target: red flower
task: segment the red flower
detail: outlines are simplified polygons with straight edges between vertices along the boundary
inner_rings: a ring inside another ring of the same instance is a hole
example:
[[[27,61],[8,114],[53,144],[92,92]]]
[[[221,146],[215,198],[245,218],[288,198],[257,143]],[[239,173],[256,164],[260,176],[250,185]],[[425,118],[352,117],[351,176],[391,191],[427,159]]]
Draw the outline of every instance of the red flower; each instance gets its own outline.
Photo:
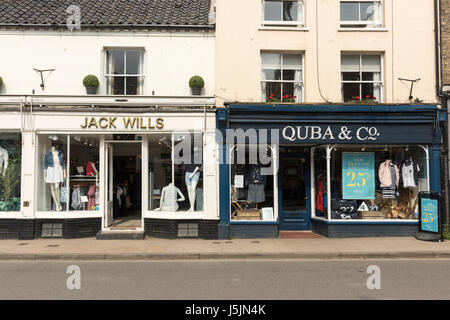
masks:
[[[374,100],[378,99],[374,96],[373,99]]]
[[[292,97],[295,99],[298,97],[294,96]]]
[[[360,100],[360,97],[358,96],[355,97],[356,100]]]
[[[369,97],[371,96],[367,94],[365,97],[367,99],[371,98]]]

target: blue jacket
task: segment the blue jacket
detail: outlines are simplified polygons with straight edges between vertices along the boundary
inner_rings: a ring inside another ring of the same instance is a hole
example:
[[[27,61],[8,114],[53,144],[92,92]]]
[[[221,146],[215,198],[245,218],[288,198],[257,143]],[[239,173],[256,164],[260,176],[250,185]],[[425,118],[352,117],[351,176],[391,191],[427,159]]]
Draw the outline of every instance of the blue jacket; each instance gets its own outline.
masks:
[[[52,167],[54,166],[53,159],[53,155],[51,150],[50,150],[45,154],[44,161],[44,169],[47,169],[48,167]],[[64,154],[61,150],[57,150],[59,159],[59,162],[63,169],[65,169],[65,161]]]

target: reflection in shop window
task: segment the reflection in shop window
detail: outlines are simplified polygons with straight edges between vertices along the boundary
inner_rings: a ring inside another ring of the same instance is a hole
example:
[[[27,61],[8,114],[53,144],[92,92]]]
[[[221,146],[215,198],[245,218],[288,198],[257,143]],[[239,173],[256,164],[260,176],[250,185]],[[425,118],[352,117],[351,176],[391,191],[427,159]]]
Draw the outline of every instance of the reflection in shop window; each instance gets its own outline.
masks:
[[[396,219],[410,220],[418,219],[418,193],[422,191],[428,191],[428,174],[426,154],[425,150],[419,146],[350,147],[338,146],[332,150],[330,167],[331,199],[331,219],[346,220],[362,219],[373,220]],[[325,152],[324,148],[316,149],[314,157],[315,185],[315,216],[327,218],[327,202],[328,196]]]
[[[172,212],[177,212],[182,211],[186,212],[203,211],[203,152],[202,133],[190,133],[161,134],[149,135],[149,164],[148,168],[149,172],[149,210],[153,211]]]
[[[231,220],[259,220],[274,221],[274,176],[270,166],[273,162],[269,164],[264,164],[258,158],[254,162],[250,156],[251,148],[247,145],[237,145],[232,148],[230,156],[231,182]],[[267,158],[273,159],[272,151],[269,147],[267,150]],[[243,163],[238,160],[242,151],[245,155]],[[271,175],[266,173],[271,170]]]
[[[38,211],[94,211],[99,210],[100,191],[99,182],[99,136],[81,135],[47,134],[38,136],[38,161],[39,165],[38,169],[37,178]]]
[[[0,133],[0,211],[20,211],[20,206],[21,200],[20,196],[21,192],[21,149],[22,151],[21,137],[21,133]]]

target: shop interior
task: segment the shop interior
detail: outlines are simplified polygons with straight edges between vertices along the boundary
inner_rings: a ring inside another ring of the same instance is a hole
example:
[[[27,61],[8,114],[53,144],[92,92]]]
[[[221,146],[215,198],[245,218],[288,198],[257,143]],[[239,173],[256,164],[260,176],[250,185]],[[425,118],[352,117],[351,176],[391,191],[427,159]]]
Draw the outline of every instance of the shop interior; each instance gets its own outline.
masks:
[[[142,147],[141,143],[115,143],[113,146],[113,221],[110,228],[136,228],[141,227],[141,214],[142,210],[141,206],[142,200]]]

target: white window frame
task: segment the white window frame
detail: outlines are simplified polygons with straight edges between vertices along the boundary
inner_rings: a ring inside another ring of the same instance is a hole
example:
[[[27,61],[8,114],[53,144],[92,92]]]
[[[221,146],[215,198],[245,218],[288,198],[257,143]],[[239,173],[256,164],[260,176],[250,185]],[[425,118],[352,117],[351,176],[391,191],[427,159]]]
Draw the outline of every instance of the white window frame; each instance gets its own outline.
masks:
[[[127,51],[142,51],[142,65],[140,69],[144,71],[145,63],[145,48],[123,47],[110,47],[104,48],[104,52],[105,62],[104,67],[105,95],[114,95],[109,93],[108,78],[121,77],[127,78],[128,77],[134,77],[141,78],[142,82],[140,90],[140,94],[138,96],[144,95],[145,85],[145,73],[139,74],[127,74],[126,60]],[[108,70],[108,66],[109,62],[107,53],[111,51],[124,51],[124,74],[111,74],[105,72]],[[126,87],[126,81],[124,81],[124,96],[128,95],[127,94]]]
[[[305,25],[305,0],[296,0],[297,3],[298,1],[298,10],[297,15],[299,19],[300,20],[294,21],[281,21],[283,20],[277,21],[266,20],[264,19],[265,15],[265,4],[266,0],[262,0],[261,4],[262,8],[262,26],[268,26],[289,27],[304,27]],[[281,3],[284,0],[280,0]],[[295,0],[291,1],[295,3]],[[280,13],[283,14],[283,12]]]
[[[380,20],[376,21],[366,21],[362,20],[356,21],[350,21],[340,20],[340,25],[349,27],[348,26],[357,28],[361,25],[365,25],[365,27],[359,27],[361,28],[365,28],[370,27],[375,28],[377,27],[382,28],[383,26],[383,0],[340,0],[339,7],[339,12],[342,12],[341,11],[340,7],[342,3],[353,3],[357,2],[359,6],[360,6],[361,3],[368,3],[366,2],[378,4],[380,13],[379,16]],[[359,16],[359,20],[361,18],[360,16],[361,12],[360,7],[359,8],[358,12]]]
[[[365,54],[357,53],[341,53],[341,90],[342,102],[344,102],[344,98],[343,85],[345,83],[354,83],[359,84],[359,95],[362,101],[363,99],[361,85],[366,83],[371,84],[380,84],[380,97],[377,97],[376,101],[380,103],[384,102],[384,56],[382,53],[363,53]],[[363,66],[362,61],[362,57],[366,55],[376,55],[380,56],[380,81],[371,80],[373,81],[362,80],[362,75],[363,71],[362,70]],[[344,71],[346,72],[360,72],[360,80],[356,81],[347,80],[343,80],[342,62],[342,56],[359,56],[359,70],[351,71]]]
[[[273,82],[277,83],[281,83],[282,88],[284,83],[288,83],[299,84],[301,87],[301,96],[297,98],[296,103],[303,103],[305,94],[304,76],[305,54],[303,53],[278,52],[266,52],[262,51],[260,57],[261,55],[261,96],[262,102],[266,102],[267,97],[265,97],[263,87],[263,83]],[[301,71],[301,78],[299,81],[293,80],[263,80],[263,70],[267,69],[268,70],[272,69],[275,70],[281,70],[282,73],[284,69],[285,70],[298,70],[300,69],[287,68],[283,68],[283,56],[288,54],[295,55],[300,55],[302,59],[302,63],[300,71]],[[279,54],[281,57],[281,62],[280,67],[272,68],[263,68],[262,61],[262,55],[263,53]],[[281,94],[283,91],[281,88]],[[267,91],[266,94],[267,96]]]

